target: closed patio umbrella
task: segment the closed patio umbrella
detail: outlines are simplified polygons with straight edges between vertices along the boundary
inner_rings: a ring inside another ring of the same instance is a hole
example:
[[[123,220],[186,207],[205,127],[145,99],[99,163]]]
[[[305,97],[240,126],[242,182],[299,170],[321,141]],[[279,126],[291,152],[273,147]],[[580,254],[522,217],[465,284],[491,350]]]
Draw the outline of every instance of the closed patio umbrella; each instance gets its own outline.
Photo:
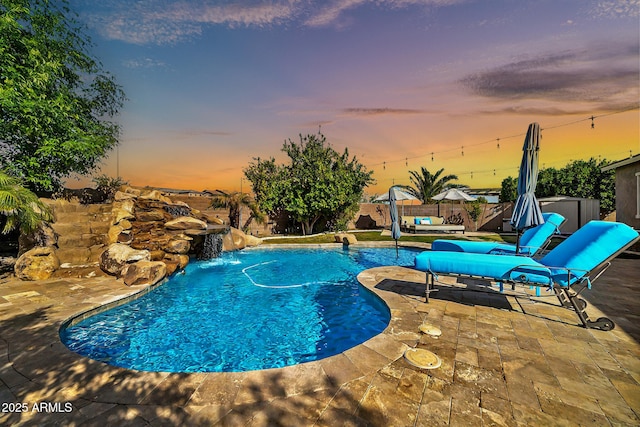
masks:
[[[535,195],[535,189],[537,184],[540,131],[540,127],[538,123],[531,123],[528,129],[523,148],[523,155],[518,178],[517,191],[517,197],[510,222],[512,226],[517,231],[516,248],[516,253],[519,253],[519,246],[520,236],[524,230],[538,225],[544,223],[544,221],[540,207]]]
[[[389,207],[390,211],[391,223],[391,233],[392,237],[395,241],[396,247],[396,254],[398,257],[398,240],[401,236],[400,225],[398,220],[398,216],[396,198],[396,194],[392,186],[389,191],[388,197],[390,205]]]

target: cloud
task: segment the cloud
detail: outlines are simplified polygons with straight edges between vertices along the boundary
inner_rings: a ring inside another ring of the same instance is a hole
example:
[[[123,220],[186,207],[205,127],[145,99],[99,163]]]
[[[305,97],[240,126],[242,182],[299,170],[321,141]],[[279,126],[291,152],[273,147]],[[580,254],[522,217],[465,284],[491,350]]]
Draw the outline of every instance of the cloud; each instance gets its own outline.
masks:
[[[638,42],[627,44],[604,43],[580,50],[549,53],[529,58],[524,58],[496,68],[472,74],[463,78],[460,83],[477,94],[485,97],[509,100],[541,99],[555,101],[574,101],[623,103],[638,97],[638,82],[640,77],[637,65]]]
[[[344,108],[342,111],[343,113],[348,115],[365,116],[394,115],[410,115],[419,114],[423,113],[423,110],[412,109],[408,109],[390,108],[385,107],[383,108]]]
[[[465,2],[468,0],[369,0],[334,0],[326,3],[322,7],[312,12],[305,22],[305,25],[312,27],[340,26],[344,26],[344,12],[368,4],[373,4],[379,7],[387,9],[396,9],[405,8],[413,6],[434,7],[444,7]]]
[[[605,103],[595,107],[591,106],[577,106],[572,109],[570,105],[566,105],[561,108],[552,106],[539,107],[531,106],[508,106],[503,108],[491,109],[484,109],[476,112],[473,114],[491,116],[502,115],[539,116],[544,116],[557,117],[571,115],[591,115],[594,111],[603,112],[618,112],[638,109],[640,106],[640,102],[632,102],[630,103]]]
[[[305,0],[234,0],[209,1],[205,0],[146,0],[133,2],[128,0],[104,0],[97,4],[91,0],[76,0],[87,5],[82,16],[99,34],[107,39],[140,45],[153,44],[161,45],[178,43],[201,35],[206,28],[219,25],[231,28],[262,28],[293,23],[310,27],[345,26],[345,12],[367,5],[372,5],[384,9],[396,9],[412,7],[444,7],[464,2],[469,0],[332,0],[316,2]]]
[[[140,69],[159,68],[163,68],[167,65],[164,62],[152,59],[153,58],[143,58],[141,59],[132,59],[123,61],[122,64],[124,67],[132,69]]]
[[[589,15],[594,18],[627,18],[640,16],[640,0],[610,0],[608,1],[600,1],[595,4],[589,12]]]
[[[296,10],[297,0],[278,0],[266,3],[258,3],[254,1],[245,1],[230,3],[212,3],[204,1],[186,1],[150,0],[139,2],[116,0],[83,14],[84,19],[105,38],[139,45],[150,44],[174,44],[201,34],[207,25],[225,25],[231,28],[240,27],[262,27],[278,24],[289,20]]]
[[[336,21],[344,11],[354,8],[366,3],[371,3],[367,0],[341,0],[333,2],[312,15],[306,22],[306,25],[313,27],[318,27],[327,26],[336,22]]]

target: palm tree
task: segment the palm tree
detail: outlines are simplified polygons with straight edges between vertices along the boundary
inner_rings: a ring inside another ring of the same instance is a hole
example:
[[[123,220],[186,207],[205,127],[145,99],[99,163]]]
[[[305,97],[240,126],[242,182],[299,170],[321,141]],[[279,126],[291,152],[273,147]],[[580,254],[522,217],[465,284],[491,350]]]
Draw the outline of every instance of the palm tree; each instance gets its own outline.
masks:
[[[0,169],[0,220],[5,221],[1,233],[6,234],[17,228],[23,233],[29,233],[37,229],[43,221],[51,221],[53,217],[49,207],[39,200],[35,194],[23,186],[21,181],[14,177],[10,176],[5,172]]]
[[[425,167],[421,167],[421,171],[409,171],[410,175],[410,180],[413,185],[406,187],[408,191],[424,203],[428,203],[432,197],[443,191],[445,188],[453,185],[448,181],[456,180],[458,179],[457,175],[452,174],[441,176],[445,168],[438,170],[435,174],[431,174]]]
[[[229,225],[235,228],[239,228],[240,218],[240,211],[243,206],[248,207],[251,211],[250,217],[244,225],[244,229],[248,228],[252,220],[255,219],[259,222],[263,222],[265,215],[260,211],[256,202],[249,194],[238,192],[226,192],[218,190],[218,194],[213,196],[211,207],[218,208],[229,208]]]

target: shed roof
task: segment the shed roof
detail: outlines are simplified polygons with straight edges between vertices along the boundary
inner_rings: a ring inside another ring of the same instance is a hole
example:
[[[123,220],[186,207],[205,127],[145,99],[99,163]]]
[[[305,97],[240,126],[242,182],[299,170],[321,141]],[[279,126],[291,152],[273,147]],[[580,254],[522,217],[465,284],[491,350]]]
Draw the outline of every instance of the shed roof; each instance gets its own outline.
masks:
[[[616,169],[620,167],[635,163],[640,161],[640,154],[636,154],[636,155],[630,157],[626,159],[616,162],[613,163],[602,168],[601,169],[602,172],[605,172],[609,170]]]

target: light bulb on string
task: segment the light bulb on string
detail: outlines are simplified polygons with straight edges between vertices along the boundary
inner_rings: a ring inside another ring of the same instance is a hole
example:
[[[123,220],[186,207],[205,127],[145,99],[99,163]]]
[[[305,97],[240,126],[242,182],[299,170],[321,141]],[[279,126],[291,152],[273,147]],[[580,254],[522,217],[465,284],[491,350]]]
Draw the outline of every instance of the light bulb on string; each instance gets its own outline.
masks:
[[[591,129],[594,129],[595,128],[595,124],[594,121],[595,117],[593,115],[590,117],[591,121]]]
[[[431,152],[431,160],[433,163],[434,159],[434,152]]]
[[[464,146],[461,146],[461,155],[464,156]]]
[[[386,162],[383,162],[383,170],[386,170]]]
[[[497,148],[499,151],[500,147],[500,138],[495,139],[497,140]]]

